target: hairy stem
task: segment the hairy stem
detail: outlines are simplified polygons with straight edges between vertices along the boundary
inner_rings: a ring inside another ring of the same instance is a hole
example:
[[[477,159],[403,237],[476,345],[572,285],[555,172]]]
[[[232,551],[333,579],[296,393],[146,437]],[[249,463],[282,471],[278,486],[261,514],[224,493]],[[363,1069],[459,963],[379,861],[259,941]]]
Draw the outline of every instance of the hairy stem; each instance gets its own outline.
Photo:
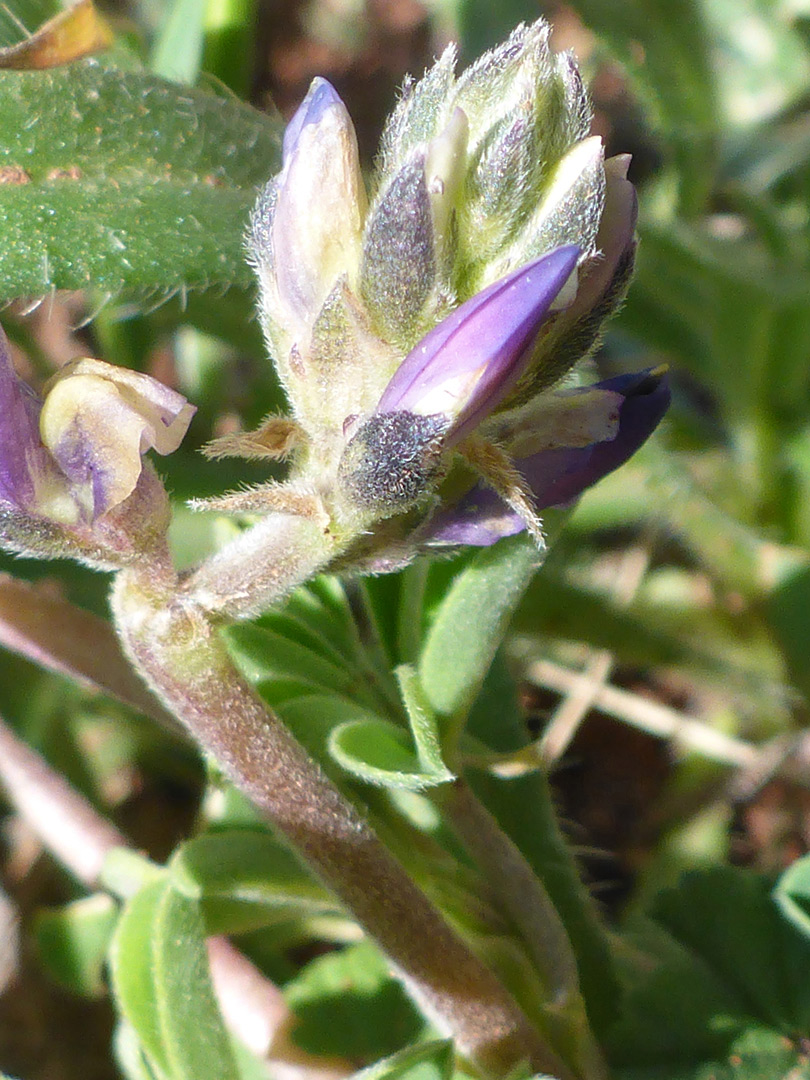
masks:
[[[546,988],[549,1025],[555,1036],[555,1043],[568,1049],[568,1057],[578,1063],[582,1075],[596,1079],[606,1075],[599,1049],[591,1031],[580,989],[576,958],[564,925],[542,882],[535,874],[524,856],[464,780],[457,780],[439,796],[443,808],[465,846],[483,872],[503,912],[516,928]]]
[[[601,1037],[616,1019],[620,993],[610,936],[594,900],[581,880],[573,851],[561,833],[547,779],[541,771],[506,780],[479,769],[467,769],[465,775],[476,797],[496,820],[499,827],[520,850],[535,876],[542,882],[563,922],[577,958],[579,978],[592,1028]]]
[[[120,573],[112,599],[115,617],[126,651],[150,684],[236,784],[300,854],[382,948],[425,1011],[441,1029],[455,1038],[459,1049],[487,1073],[501,1075],[528,1059],[534,1069],[567,1080],[576,1076],[547,1045],[494,974],[474,956],[359,815],[233,667],[212,622],[189,595],[181,596],[134,570]]]

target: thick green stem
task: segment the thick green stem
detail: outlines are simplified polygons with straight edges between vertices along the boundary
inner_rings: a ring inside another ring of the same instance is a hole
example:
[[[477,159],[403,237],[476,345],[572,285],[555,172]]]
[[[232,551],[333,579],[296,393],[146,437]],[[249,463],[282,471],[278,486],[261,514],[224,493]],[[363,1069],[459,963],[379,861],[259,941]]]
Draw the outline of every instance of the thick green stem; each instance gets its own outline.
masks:
[[[592,897],[581,879],[574,853],[562,835],[547,778],[541,769],[505,778],[486,769],[466,767],[464,776],[475,796],[495,820],[499,829],[517,848],[546,892],[563,923],[577,960],[579,982],[586,1004],[591,1027],[601,1038],[616,1020],[620,995],[610,934]],[[475,737],[497,735],[497,751],[519,754],[527,737],[514,682],[503,657],[500,653],[495,660],[470,721],[470,734]]]
[[[571,1080],[575,1075],[546,1044],[496,977],[463,943],[356,811],[236,672],[211,621],[193,600],[135,571],[120,573],[113,596],[114,615],[126,650],[147,681],[233,781],[304,858],[384,950],[422,1007],[440,1028],[455,1038],[460,1051],[491,1075],[503,1075],[522,1061],[529,1061],[534,1070]]]
[[[447,790],[441,801],[444,809],[465,846],[483,871],[504,913],[515,926],[546,988],[548,1026],[553,1031],[555,1043],[564,1050],[568,1059],[576,1062],[582,1075],[596,1079],[606,1076],[600,1051],[591,1031],[580,989],[576,957],[564,925],[545,888],[520,850],[463,780],[458,780]]]
[[[584,995],[591,1024],[598,1035],[603,1035],[616,1018],[619,998],[619,988],[608,930],[600,917],[596,903],[581,880],[573,853],[561,834],[546,777],[541,773],[534,773],[508,780],[500,779],[482,770],[468,770],[467,775],[474,792],[497,821],[499,827],[521,851],[537,878],[541,880],[564,924],[578,961],[579,981]]]

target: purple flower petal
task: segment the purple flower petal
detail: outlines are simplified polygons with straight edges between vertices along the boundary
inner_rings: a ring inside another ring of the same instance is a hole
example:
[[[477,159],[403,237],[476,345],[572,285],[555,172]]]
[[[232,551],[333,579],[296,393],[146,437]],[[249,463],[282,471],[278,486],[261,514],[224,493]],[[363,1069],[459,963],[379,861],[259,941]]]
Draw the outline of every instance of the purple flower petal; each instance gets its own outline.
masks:
[[[615,437],[583,447],[559,447],[548,449],[516,462],[517,467],[527,480],[534,494],[538,510],[570,501],[629,459],[658,426],[670,403],[670,390],[664,370],[658,368],[620,376],[596,384],[590,389],[602,389],[622,394],[624,398],[619,411],[619,430]],[[506,506],[491,489],[479,483],[454,507],[440,514],[431,525],[428,544],[489,546],[497,540],[520,532],[525,526],[523,520]]]
[[[376,410],[377,414],[405,411],[421,415],[446,415],[453,425],[449,444],[462,438],[502,401],[520,377],[530,356],[530,347],[555,300],[576,267],[580,249],[573,245],[560,248],[498,281],[462,304],[422,339],[418,346],[406,357],[384,391]]]
[[[34,471],[42,452],[38,429],[38,420],[41,403],[31,390],[16,374],[9,353],[5,336],[0,329],[0,498],[22,509],[32,505],[35,491]]]

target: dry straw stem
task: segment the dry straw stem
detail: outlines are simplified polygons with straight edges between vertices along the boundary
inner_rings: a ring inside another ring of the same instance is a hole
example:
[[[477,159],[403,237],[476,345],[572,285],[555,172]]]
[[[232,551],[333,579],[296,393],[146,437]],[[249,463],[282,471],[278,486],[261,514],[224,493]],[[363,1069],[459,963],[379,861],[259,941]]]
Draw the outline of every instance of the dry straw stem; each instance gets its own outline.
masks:
[[[593,706],[621,721],[656,737],[670,741],[683,751],[694,752],[738,771],[732,783],[731,797],[739,799],[749,797],[766,782],[777,776],[801,787],[810,788],[810,745],[804,737],[776,737],[759,746],[726,734],[701,720],[650,699],[593,679],[587,671],[576,671],[544,658],[530,664],[525,672],[528,680],[536,685],[563,695],[565,701],[570,696],[589,699]],[[498,763],[496,770],[507,768]]]
[[[614,663],[613,654],[608,650],[595,650],[589,660],[582,679],[567,691],[563,700],[553,714],[544,733],[537,744],[538,757],[549,766],[561,758],[573,739],[577,730],[594,703],[595,695],[610,676]],[[615,601],[621,607],[626,607],[632,602],[645,576],[649,563],[649,549],[645,546],[637,546],[627,551],[618,569],[613,590]]]

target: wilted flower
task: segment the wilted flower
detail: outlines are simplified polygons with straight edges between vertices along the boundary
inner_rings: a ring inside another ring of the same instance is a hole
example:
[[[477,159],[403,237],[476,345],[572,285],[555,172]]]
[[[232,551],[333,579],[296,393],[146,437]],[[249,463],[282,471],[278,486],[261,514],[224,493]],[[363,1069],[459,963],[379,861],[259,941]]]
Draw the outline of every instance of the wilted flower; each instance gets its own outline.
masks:
[[[15,373],[3,334],[0,330],[0,513],[4,521],[3,544],[15,550],[41,555],[74,554],[81,558],[112,544],[121,556],[138,547],[138,537],[113,536],[122,526],[121,506],[135,496],[140,520],[132,525],[148,537],[156,514],[165,519],[165,496],[157,478],[146,469],[141,455],[151,447],[163,455],[177,450],[195,410],[183,397],[148,376],[91,359],[81,359],[65,365],[45,387],[44,401],[39,399]]]
[[[454,51],[449,48],[420,82],[409,83],[386,126],[368,193],[362,178],[351,120],[333,88],[317,79],[285,134],[282,171],[261,194],[252,219],[248,245],[259,276],[261,318],[292,408],[290,417],[269,417],[258,431],[212,443],[211,455],[291,457],[290,479],[198,505],[231,511],[304,517],[320,531],[323,565],[382,565],[393,545],[404,560],[426,543],[490,543],[525,526],[543,543],[538,509],[569,500],[626,458],[654,430],[666,407],[668,391],[661,371],[625,377],[584,390],[557,388],[576,363],[593,352],[604,321],[621,302],[633,268],[637,201],[624,156],[606,162],[600,138],[589,136],[590,106],[573,59],[550,52],[546,24],[523,27],[457,78]]]
[[[142,455],[150,448],[162,456],[174,452],[182,442],[195,409],[182,396],[149,376],[85,357],[67,364],[47,385],[39,424],[42,440],[69,484],[70,492],[80,515],[91,522],[121,503],[133,492],[143,469]]]

